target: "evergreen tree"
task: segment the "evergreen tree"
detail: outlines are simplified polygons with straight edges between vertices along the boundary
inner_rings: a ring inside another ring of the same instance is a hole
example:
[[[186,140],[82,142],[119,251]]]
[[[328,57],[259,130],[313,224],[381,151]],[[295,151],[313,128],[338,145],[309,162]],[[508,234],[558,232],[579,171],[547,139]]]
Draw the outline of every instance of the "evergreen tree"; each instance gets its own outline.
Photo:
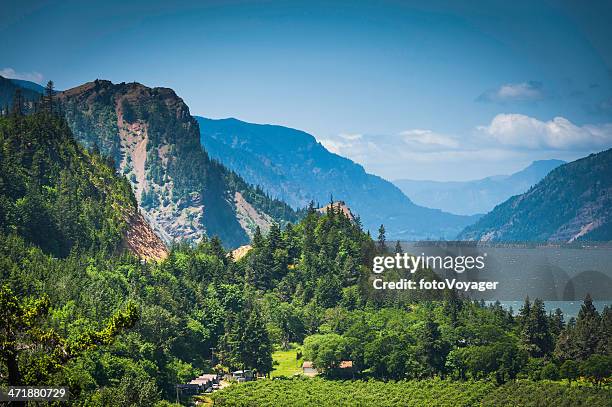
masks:
[[[459,318],[459,314],[461,310],[462,306],[462,302],[455,290],[444,290],[444,306],[445,314],[450,318],[451,326],[454,327],[456,326]]]
[[[436,323],[429,314],[420,333],[418,340],[420,352],[424,362],[428,369],[431,377],[432,376],[437,373],[442,372],[448,351],[448,345],[442,338],[438,323]]]
[[[378,233],[377,246],[379,253],[383,254],[387,252],[386,242],[386,238],[385,233],[386,233],[385,228],[383,224],[379,227]]]
[[[591,294],[587,294],[576,319],[576,325],[573,331],[572,340],[576,353],[575,355],[578,360],[585,360],[595,352],[600,341],[600,317],[592,302]]]
[[[519,313],[517,319],[518,320],[520,329],[522,330],[525,324],[529,318],[531,307],[530,300],[528,296],[525,299],[523,306],[520,308]]]
[[[603,311],[602,310],[601,321],[600,338],[597,349],[597,353],[604,355],[612,355],[612,308],[606,304]]]
[[[264,239],[262,235],[261,230],[259,226],[256,226],[252,241],[252,245],[254,249],[259,249],[263,247],[265,243],[264,244]]]
[[[282,247],[282,242],[280,226],[277,223],[273,223],[271,226],[267,236],[268,240],[268,244],[271,251],[272,252]]]
[[[536,298],[531,307],[527,319],[523,325],[521,336],[521,339],[525,347],[531,356],[536,357],[542,357],[548,355],[552,350],[553,341],[549,331],[548,322],[545,311],[544,304],[541,299]]]
[[[47,84],[45,88],[45,92],[42,98],[42,102],[43,110],[48,113],[53,114],[55,113],[55,96],[54,83],[50,80]]]
[[[549,319],[549,323],[551,334],[556,338],[561,332],[565,326],[564,318],[562,310],[560,308],[556,308],[554,312],[550,315]]]
[[[315,298],[318,305],[325,308],[335,307],[340,301],[342,296],[342,285],[340,279],[332,273],[318,279],[315,292]]]
[[[239,314],[233,327],[235,342],[234,341],[235,357],[241,367],[249,369],[255,369],[260,373],[267,374],[272,371],[272,345],[258,304],[256,303],[252,293],[247,291],[246,296],[248,297],[246,301],[245,307]]]
[[[21,89],[18,87],[15,91],[15,92],[12,105],[11,114],[15,116],[22,116],[23,114],[24,103]]]
[[[576,320],[571,319],[565,328],[558,337],[555,349],[555,357],[561,361],[572,359],[576,361],[583,361],[602,349],[601,346],[602,340],[605,340],[603,335],[606,328],[601,325],[601,318],[592,303],[591,297],[587,294],[580,311]]]

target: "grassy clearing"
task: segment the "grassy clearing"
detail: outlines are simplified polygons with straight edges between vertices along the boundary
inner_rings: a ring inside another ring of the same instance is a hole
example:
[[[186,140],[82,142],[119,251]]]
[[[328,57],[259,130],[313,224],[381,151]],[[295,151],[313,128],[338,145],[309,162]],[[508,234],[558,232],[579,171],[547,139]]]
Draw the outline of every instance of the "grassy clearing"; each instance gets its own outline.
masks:
[[[272,378],[282,376],[290,377],[297,373],[301,373],[302,369],[301,367],[303,360],[301,359],[297,360],[296,358],[297,352],[302,350],[300,346],[293,346],[288,350],[278,350],[272,353],[273,361],[275,362],[274,369],[271,374]],[[278,365],[275,363],[278,362]]]

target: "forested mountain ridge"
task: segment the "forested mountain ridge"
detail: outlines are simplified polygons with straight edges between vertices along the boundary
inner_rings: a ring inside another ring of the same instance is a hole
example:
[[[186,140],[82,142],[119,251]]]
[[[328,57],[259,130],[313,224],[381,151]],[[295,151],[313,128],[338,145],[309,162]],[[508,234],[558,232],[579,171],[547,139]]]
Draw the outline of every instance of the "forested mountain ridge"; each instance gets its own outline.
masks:
[[[98,152],[88,152],[75,141],[65,121],[46,111],[27,116],[14,115],[0,118],[0,232],[5,235],[16,234],[54,256],[65,257],[75,249],[116,254],[126,248],[134,254],[144,258],[160,259],[168,254],[164,244],[150,229],[140,214],[129,184],[124,178],[116,176],[114,170]]]
[[[6,78],[0,75],[0,111],[6,113],[10,112],[13,107],[13,101],[17,91],[19,91],[19,95],[22,99],[21,108],[26,112],[32,111],[35,103],[39,101],[41,95],[43,90],[41,86],[32,82]]]
[[[226,246],[237,246],[247,242],[257,226],[266,231],[273,222],[282,223],[298,219],[296,213],[282,202],[268,198],[262,191],[246,184],[243,180],[209,157],[199,144],[199,131],[197,122],[192,118],[186,105],[170,88],[150,88],[137,83],[114,84],[108,81],[97,80],[57,94],[62,111],[77,139],[89,148],[95,147],[114,160],[116,168],[129,179],[137,200],[151,223],[166,240],[183,240],[200,241],[204,235],[219,235]]]
[[[436,208],[453,213],[467,215],[489,212],[497,205],[503,202],[512,196],[523,193],[542,179],[552,170],[566,162],[559,160],[540,160],[532,162],[528,167],[510,175],[499,175],[471,181],[451,182],[428,181],[401,179],[392,182],[416,203],[427,207]]]
[[[406,240],[454,238],[461,229],[475,221],[478,217],[460,216],[416,205],[394,185],[380,177],[367,173],[363,167],[344,157],[331,153],[311,135],[305,132],[281,126],[253,124],[234,119],[215,120],[196,117],[200,125],[201,143],[211,156],[242,176],[247,182],[258,185],[274,197],[281,199],[294,207],[302,207],[312,200],[321,204],[328,203],[331,198],[344,201],[360,219],[366,229],[375,232],[381,224],[385,225],[389,238]]]
[[[552,171],[540,182],[525,193],[511,198],[499,205],[475,224],[466,228],[460,235],[460,239],[488,241],[539,241],[572,242],[578,240],[607,241],[612,240],[612,148],[561,166]]]

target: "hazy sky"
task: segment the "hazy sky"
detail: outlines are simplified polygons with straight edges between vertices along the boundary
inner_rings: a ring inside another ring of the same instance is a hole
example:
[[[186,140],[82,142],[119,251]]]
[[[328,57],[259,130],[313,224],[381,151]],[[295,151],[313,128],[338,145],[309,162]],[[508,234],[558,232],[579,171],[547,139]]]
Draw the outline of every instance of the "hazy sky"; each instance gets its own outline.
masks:
[[[280,124],[308,131],[330,149],[363,164],[366,169],[389,179],[403,178],[449,180],[463,180],[516,171],[534,159],[551,158],[572,159],[612,146],[612,2],[514,1],[484,2],[393,2],[389,1],[321,2],[317,1],[249,2],[236,1],[182,2],[162,1],[38,2],[1,2],[0,23],[0,74],[42,82],[53,79],[61,90],[98,78],[170,87],[187,102],[193,114],[214,118],[234,117],[251,122]]]

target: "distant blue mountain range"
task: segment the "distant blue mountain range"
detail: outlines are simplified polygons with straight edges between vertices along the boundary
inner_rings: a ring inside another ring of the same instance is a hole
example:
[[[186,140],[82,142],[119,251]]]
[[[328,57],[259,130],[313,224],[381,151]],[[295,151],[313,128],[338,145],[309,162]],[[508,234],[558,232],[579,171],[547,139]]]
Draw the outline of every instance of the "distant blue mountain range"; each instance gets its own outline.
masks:
[[[473,240],[497,242],[548,242],[612,241],[612,148],[560,166],[551,171],[547,176],[523,194],[512,197],[500,204],[476,223],[466,228],[460,235],[461,240]]]
[[[36,83],[30,81],[17,79],[8,79],[12,82],[18,86],[27,89],[32,90],[38,93],[43,93],[45,89],[44,87]]]
[[[344,201],[361,220],[365,228],[375,234],[381,224],[385,225],[388,239],[418,240],[423,239],[452,239],[466,226],[475,222],[479,216],[460,216],[416,205],[392,183],[378,176],[366,173],[363,167],[348,159],[330,152],[311,135],[305,132],[281,126],[253,124],[234,119],[213,120],[195,116],[200,126],[201,143],[212,158],[217,160],[240,175],[248,182],[260,186],[272,196],[283,200],[295,208],[304,207],[312,200],[321,205],[327,204],[331,199]]]
[[[425,181],[401,179],[393,181],[399,188],[417,204],[439,209],[453,213],[464,215],[470,215],[489,212],[497,205],[503,202],[512,196],[522,194],[545,177],[551,171],[566,162],[559,160],[541,160],[534,162],[524,169],[511,175],[503,175],[493,176],[477,180],[461,182],[447,182]]]

